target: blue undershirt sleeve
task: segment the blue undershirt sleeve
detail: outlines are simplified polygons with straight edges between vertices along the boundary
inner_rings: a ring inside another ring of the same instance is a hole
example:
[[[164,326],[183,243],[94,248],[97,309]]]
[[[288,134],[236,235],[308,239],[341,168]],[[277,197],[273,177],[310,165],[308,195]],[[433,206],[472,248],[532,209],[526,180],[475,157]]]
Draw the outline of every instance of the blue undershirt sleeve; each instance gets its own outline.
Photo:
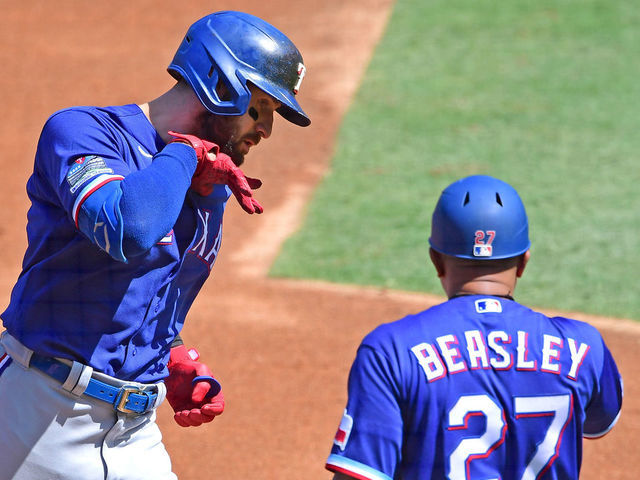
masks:
[[[122,251],[127,258],[143,254],[148,250],[172,229],[179,215],[197,163],[196,153],[191,146],[180,143],[170,143],[156,155],[151,165],[143,170],[131,173],[124,178],[121,183],[122,194],[119,205],[123,221]]]

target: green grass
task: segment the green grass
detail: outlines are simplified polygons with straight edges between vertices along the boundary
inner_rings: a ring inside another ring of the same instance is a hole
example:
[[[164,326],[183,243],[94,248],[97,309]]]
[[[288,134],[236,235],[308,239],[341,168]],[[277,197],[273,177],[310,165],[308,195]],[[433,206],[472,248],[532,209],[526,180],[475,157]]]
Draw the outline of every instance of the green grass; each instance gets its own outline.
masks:
[[[442,189],[457,178],[478,173],[496,176],[512,184],[520,193],[528,209],[533,258],[518,288],[518,299],[529,305],[640,319],[640,27],[640,10],[634,0],[528,1],[491,2],[487,0],[398,0],[386,31],[378,47],[354,101],[341,126],[331,170],[316,191],[302,229],[286,242],[272,269],[272,276],[299,277],[442,294],[432,266],[428,262],[428,238],[431,212]]]

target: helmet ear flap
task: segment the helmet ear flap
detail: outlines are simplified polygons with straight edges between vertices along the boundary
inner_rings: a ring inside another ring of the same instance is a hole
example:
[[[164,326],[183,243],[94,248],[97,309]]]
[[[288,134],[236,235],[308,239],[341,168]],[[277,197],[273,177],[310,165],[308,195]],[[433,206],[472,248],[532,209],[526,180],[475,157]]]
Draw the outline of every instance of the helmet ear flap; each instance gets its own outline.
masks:
[[[225,105],[234,105],[238,104],[238,94],[228,80],[226,76],[213,61],[211,67],[207,76],[210,82],[210,92],[216,103],[221,107]]]
[[[220,102],[225,102],[232,101],[232,95],[231,91],[220,75],[218,78],[216,85],[213,90]]]

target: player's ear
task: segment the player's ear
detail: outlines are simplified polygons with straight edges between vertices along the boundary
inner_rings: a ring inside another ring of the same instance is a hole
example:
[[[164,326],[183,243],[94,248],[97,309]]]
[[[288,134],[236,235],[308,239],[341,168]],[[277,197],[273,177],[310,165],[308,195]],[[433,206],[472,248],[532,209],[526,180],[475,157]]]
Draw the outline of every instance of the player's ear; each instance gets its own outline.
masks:
[[[519,278],[522,276],[526,266],[530,258],[530,250],[527,250],[526,252],[519,257],[518,262],[516,273],[517,277]]]
[[[445,275],[445,271],[443,259],[441,254],[429,247],[429,252],[430,258],[436,270],[438,277],[441,278]]]

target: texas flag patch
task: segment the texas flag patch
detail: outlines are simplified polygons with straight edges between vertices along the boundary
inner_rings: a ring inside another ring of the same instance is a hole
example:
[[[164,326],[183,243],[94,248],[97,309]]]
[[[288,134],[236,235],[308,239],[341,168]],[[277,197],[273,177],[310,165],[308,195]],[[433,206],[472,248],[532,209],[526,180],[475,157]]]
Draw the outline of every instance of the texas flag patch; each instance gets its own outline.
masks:
[[[486,298],[484,299],[480,299],[475,301],[475,306],[477,313],[502,313],[502,306],[499,300],[491,298]]]
[[[346,447],[353,425],[353,418],[348,414],[345,408],[343,416],[338,429],[335,436],[334,440],[334,444],[337,445],[343,452]]]

